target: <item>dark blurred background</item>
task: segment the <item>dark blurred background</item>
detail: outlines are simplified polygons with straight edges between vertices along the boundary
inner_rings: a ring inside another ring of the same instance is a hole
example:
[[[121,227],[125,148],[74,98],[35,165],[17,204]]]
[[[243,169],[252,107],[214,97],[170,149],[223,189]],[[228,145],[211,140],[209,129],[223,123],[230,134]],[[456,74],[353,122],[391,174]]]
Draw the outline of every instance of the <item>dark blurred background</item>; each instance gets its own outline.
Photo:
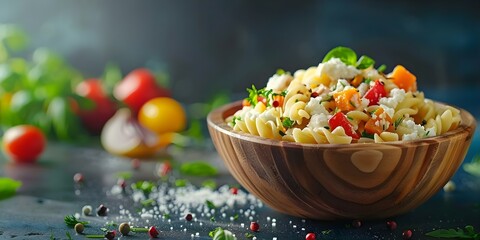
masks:
[[[479,115],[475,102],[479,103],[480,47],[480,1],[459,0],[455,1],[350,1],[346,0],[330,1],[250,1],[228,0],[203,1],[193,0],[171,1],[130,1],[108,0],[97,1],[49,0],[0,0],[0,23],[11,23],[21,26],[30,37],[30,48],[47,47],[61,54],[87,77],[100,76],[106,64],[112,61],[120,66],[124,74],[137,67],[150,66],[168,72],[175,98],[187,103],[209,100],[212,95],[221,91],[232,93],[232,99],[239,99],[249,85],[264,86],[269,77],[279,68],[293,71],[318,64],[328,50],[339,45],[351,47],[359,54],[369,55],[377,61],[377,67],[384,62],[389,72],[397,64],[401,64],[417,75],[419,88],[432,98],[462,106]]]

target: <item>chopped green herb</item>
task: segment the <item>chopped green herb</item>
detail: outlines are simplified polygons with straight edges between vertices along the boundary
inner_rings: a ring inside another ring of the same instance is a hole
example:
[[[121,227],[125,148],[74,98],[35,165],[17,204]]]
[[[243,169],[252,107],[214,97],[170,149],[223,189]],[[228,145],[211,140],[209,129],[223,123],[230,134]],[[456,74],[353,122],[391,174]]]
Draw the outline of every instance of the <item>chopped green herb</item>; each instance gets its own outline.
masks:
[[[427,132],[426,130],[425,136],[428,136],[430,133],[429,129]]]
[[[329,130],[331,128],[328,126],[324,126],[325,129]]]
[[[327,235],[331,233],[333,230],[331,229],[327,229],[329,230],[324,230],[320,232],[324,235]]]
[[[149,229],[147,228],[139,227],[141,228],[137,227],[132,227],[130,230],[133,232],[140,233],[144,232],[148,232]]]
[[[377,70],[379,73],[383,73],[386,69],[388,67],[384,64],[383,64],[381,65],[377,68]]]
[[[117,172],[116,175],[118,178],[121,178],[126,180],[131,179],[132,175],[132,173],[130,172],[124,171],[126,172]]]
[[[86,221],[78,221],[76,217],[73,215],[67,215],[64,217],[64,221],[66,225],[72,228],[78,223],[80,223],[86,226],[87,225],[90,223]]]
[[[251,89],[247,88],[247,92],[249,93],[249,98],[248,96],[247,100],[252,106],[255,106],[258,102],[258,95],[259,95],[258,91],[254,85],[253,84]]]
[[[372,66],[374,66],[375,62],[373,59],[365,55],[363,55],[363,57],[362,55],[358,61],[357,60],[356,67],[359,69],[366,69]]]
[[[287,90],[284,90],[279,94],[284,97],[287,95],[288,91]]]
[[[279,133],[282,137],[286,135],[286,133],[280,130],[279,129]]]
[[[234,116],[232,120],[232,125],[235,126],[236,125],[236,121],[241,121],[242,120],[240,116]]]
[[[463,166],[464,171],[472,175],[480,177],[480,155],[476,155],[469,163],[464,163]]]
[[[109,230],[107,228],[103,227],[99,229],[103,232],[107,232]]]
[[[440,229],[429,232],[425,234],[427,236],[439,238],[453,238],[470,239],[479,240],[480,238],[480,232],[475,232],[474,227],[470,225],[468,225],[463,228],[465,229],[456,228],[458,229]]]
[[[14,180],[10,178],[8,178],[0,177],[0,200],[8,198],[14,196],[16,193],[17,189],[21,187],[22,183],[19,181]]]
[[[135,183],[134,183],[131,185],[132,189],[137,190],[138,190],[142,191],[145,196],[148,197],[149,195],[153,190],[156,186],[155,183],[154,183],[150,181],[139,181]]]
[[[355,104],[351,101],[349,101],[349,103],[352,107],[356,108]]]
[[[352,117],[348,116],[347,117],[348,119],[353,121],[354,119]]]
[[[369,78],[365,78],[363,81],[364,83],[369,84],[371,84],[369,83],[373,80]]]
[[[202,186],[205,187],[212,189],[216,189],[217,188],[217,184],[215,180],[211,179],[207,179],[209,180],[206,180],[202,182]]]
[[[370,138],[370,139],[374,139],[374,134],[371,134],[366,132],[362,132],[361,135],[361,137]]]
[[[395,120],[394,124],[394,128],[397,129],[397,128],[401,123],[405,117],[403,116]]]
[[[73,239],[69,232],[67,230],[66,235],[66,236],[68,240],[72,240]]]
[[[277,68],[276,74],[278,75],[282,75],[286,74],[285,70],[284,70],[280,68],[278,70]]]
[[[233,217],[234,222],[235,221],[238,220],[239,216],[239,214],[235,214]]]
[[[214,216],[213,215],[210,219],[211,222],[216,222],[216,220]]]
[[[217,168],[216,168],[209,163],[204,161],[192,161],[194,162],[189,162],[183,163],[180,167],[180,172],[183,174],[191,176],[200,176],[202,177],[215,176],[219,173],[218,172]]]
[[[155,200],[153,199],[145,199],[147,200],[142,200],[140,203],[145,207],[147,207],[152,206],[155,202]]]
[[[346,85],[343,81],[339,81],[340,84],[344,87],[346,87]]]
[[[324,102],[328,102],[332,100],[333,98],[334,97],[330,95],[329,94],[326,98],[321,100],[320,103]]]
[[[170,214],[166,213],[164,213],[163,216],[163,218],[168,219],[170,218]]]
[[[217,207],[213,204],[214,203],[209,200],[206,200],[205,202],[206,206],[210,209],[214,209]]]
[[[294,124],[295,122],[290,119],[291,118],[285,117],[283,121],[282,120],[282,125],[286,128],[291,128]]]
[[[185,179],[176,179],[175,182],[175,186],[178,187],[185,187],[187,185],[188,181]]]
[[[245,238],[250,239],[251,239],[256,236],[251,233],[247,233],[249,232],[245,233]]]
[[[426,125],[427,123],[427,121],[426,120],[422,120],[421,125],[422,126]]]

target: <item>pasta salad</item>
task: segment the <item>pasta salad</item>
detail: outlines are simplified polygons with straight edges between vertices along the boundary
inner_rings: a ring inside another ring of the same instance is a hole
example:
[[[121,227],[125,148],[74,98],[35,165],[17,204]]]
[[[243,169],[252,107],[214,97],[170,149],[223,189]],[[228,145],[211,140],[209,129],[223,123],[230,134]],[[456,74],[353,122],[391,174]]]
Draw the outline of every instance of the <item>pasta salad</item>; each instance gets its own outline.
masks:
[[[258,89],[254,86],[246,91],[250,94],[242,103],[243,107],[225,120],[234,130],[267,138],[303,143],[322,144],[344,144],[366,142],[386,142],[411,140],[435,136],[456,128],[461,123],[460,111],[454,107],[436,104],[431,100],[424,97],[424,93],[417,90],[416,76],[400,65],[396,66],[391,73],[385,75],[385,65],[374,69],[375,61],[369,57],[364,55],[357,59],[357,55],[351,48],[338,47],[331,50],[319,65],[295,71],[294,75],[279,69],[268,81],[265,88]]]

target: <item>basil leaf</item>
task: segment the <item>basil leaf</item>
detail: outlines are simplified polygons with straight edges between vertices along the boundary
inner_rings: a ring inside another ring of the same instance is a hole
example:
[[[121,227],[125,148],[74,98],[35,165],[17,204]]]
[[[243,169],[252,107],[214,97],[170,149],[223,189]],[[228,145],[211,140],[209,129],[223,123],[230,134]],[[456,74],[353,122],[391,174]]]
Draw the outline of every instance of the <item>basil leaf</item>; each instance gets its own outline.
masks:
[[[322,62],[326,62],[333,58],[337,58],[339,59],[347,65],[351,65],[355,66],[357,62],[357,56],[355,52],[351,49],[346,47],[340,46],[329,51],[324,58]]]
[[[386,70],[387,66],[384,64],[383,64],[377,68],[377,71],[380,73],[384,72]]]
[[[11,197],[15,195],[18,188],[21,187],[22,183],[18,181],[8,178],[0,178],[0,200],[2,200]]]
[[[183,163],[180,167],[180,172],[186,175],[195,176],[201,176],[206,177],[211,176],[215,176],[218,174],[218,170],[215,167],[208,163],[203,161],[193,161],[195,162],[191,162]]]
[[[358,65],[356,67],[359,69],[366,69],[375,64],[375,61],[371,58],[365,55],[362,55],[356,64]]]
[[[439,230],[432,231],[425,234],[427,236],[441,238],[469,238],[464,232],[462,229],[454,230],[456,229],[437,229]]]
[[[214,237],[213,235],[213,240],[235,240],[237,239],[234,235],[233,237],[233,233],[227,230],[226,230],[219,228],[215,233]]]

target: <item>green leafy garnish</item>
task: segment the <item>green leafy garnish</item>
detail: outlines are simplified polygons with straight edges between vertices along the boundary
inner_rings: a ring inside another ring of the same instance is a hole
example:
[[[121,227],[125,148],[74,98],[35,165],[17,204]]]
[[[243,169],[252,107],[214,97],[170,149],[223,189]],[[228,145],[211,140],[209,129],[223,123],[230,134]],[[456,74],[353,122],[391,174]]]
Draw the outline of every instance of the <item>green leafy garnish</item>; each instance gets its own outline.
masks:
[[[478,155],[474,157],[471,162],[463,164],[463,169],[468,173],[475,176],[480,177],[480,155]]]
[[[290,119],[291,118],[285,117],[283,121],[282,120],[282,125],[286,128],[291,128],[294,124],[295,122]]]
[[[218,169],[213,166],[207,162],[203,161],[195,161],[193,162],[189,162],[183,163],[180,167],[180,172],[183,174],[191,176],[199,176],[203,177],[216,176],[218,173]]]
[[[11,197],[15,195],[17,190],[21,187],[22,183],[19,181],[14,180],[9,178],[0,178],[0,200],[5,199]]]
[[[377,70],[379,73],[383,73],[386,69],[388,67],[384,64],[383,64],[381,65],[377,68]]]
[[[373,59],[365,55],[363,55],[363,57],[362,55],[358,61],[357,60],[356,67],[359,69],[366,69],[372,66],[374,66],[375,62]]]
[[[217,184],[215,180],[211,179],[207,179],[209,180],[206,180],[202,182],[202,186],[205,187],[212,189],[216,189],[217,188]]]
[[[218,227],[213,230],[209,232],[209,236],[214,240],[237,240],[237,239],[234,235],[233,237],[233,233],[227,230],[222,229],[221,227]]]
[[[145,196],[148,197],[149,195],[153,190],[156,186],[155,183],[148,181],[139,181],[137,182],[132,184],[132,189],[137,190],[138,190],[142,191]]]
[[[241,117],[239,116],[234,116],[232,119],[232,125],[235,126],[236,125],[236,121],[239,120],[241,121]]]
[[[185,187],[187,185],[188,181],[185,179],[176,179],[175,182],[175,186],[178,187]]]
[[[247,92],[249,93],[247,100],[252,106],[254,106],[258,103],[258,99],[259,93],[255,86],[252,83],[252,87],[251,89],[247,88]]]
[[[371,134],[364,131],[364,132],[361,133],[361,137],[367,138],[374,139],[374,134]]]
[[[233,217],[234,222],[235,221],[238,220],[239,216],[239,214],[235,214]]]
[[[214,216],[213,216],[211,217],[210,218],[211,223],[212,222],[216,222],[216,220]]]
[[[245,233],[245,238],[250,239],[251,239],[256,236],[251,233]]]
[[[394,124],[394,128],[397,129],[397,128],[401,123],[405,117],[403,116],[395,120]]]
[[[155,200],[153,199],[145,199],[147,200],[142,200],[140,203],[145,207],[147,207],[152,206],[155,202]]]
[[[77,223],[80,223],[86,226],[87,225],[90,223],[86,221],[80,221],[73,215],[68,215],[64,217],[64,221],[66,225],[73,228]]]
[[[334,230],[330,229],[326,229],[328,230],[323,230],[321,233],[324,235],[328,235],[329,234]]]
[[[130,172],[124,171],[126,172],[117,172],[116,175],[119,179],[120,178],[126,180],[131,179],[132,175],[132,173]]]
[[[66,236],[68,240],[72,240],[74,238],[72,238],[70,233],[67,231],[66,234]]]
[[[210,209],[215,209],[216,207],[212,201],[208,200],[205,201],[206,206]]]
[[[286,74],[285,70],[284,70],[280,68],[281,69],[277,69],[276,74],[278,75],[282,75]]]
[[[480,240],[480,233],[476,233],[473,226],[469,225],[468,225],[463,228],[465,229],[456,228],[458,229],[440,229],[429,232],[425,234],[427,236],[439,238],[454,238],[469,239]]]
[[[168,219],[170,218],[170,214],[166,213],[164,215],[163,213],[163,218]]]
[[[329,51],[325,56],[322,62],[326,62],[333,58],[337,58],[341,60],[343,62],[348,65],[355,65],[357,62],[357,56],[355,52],[351,49],[346,47],[340,46]]]

